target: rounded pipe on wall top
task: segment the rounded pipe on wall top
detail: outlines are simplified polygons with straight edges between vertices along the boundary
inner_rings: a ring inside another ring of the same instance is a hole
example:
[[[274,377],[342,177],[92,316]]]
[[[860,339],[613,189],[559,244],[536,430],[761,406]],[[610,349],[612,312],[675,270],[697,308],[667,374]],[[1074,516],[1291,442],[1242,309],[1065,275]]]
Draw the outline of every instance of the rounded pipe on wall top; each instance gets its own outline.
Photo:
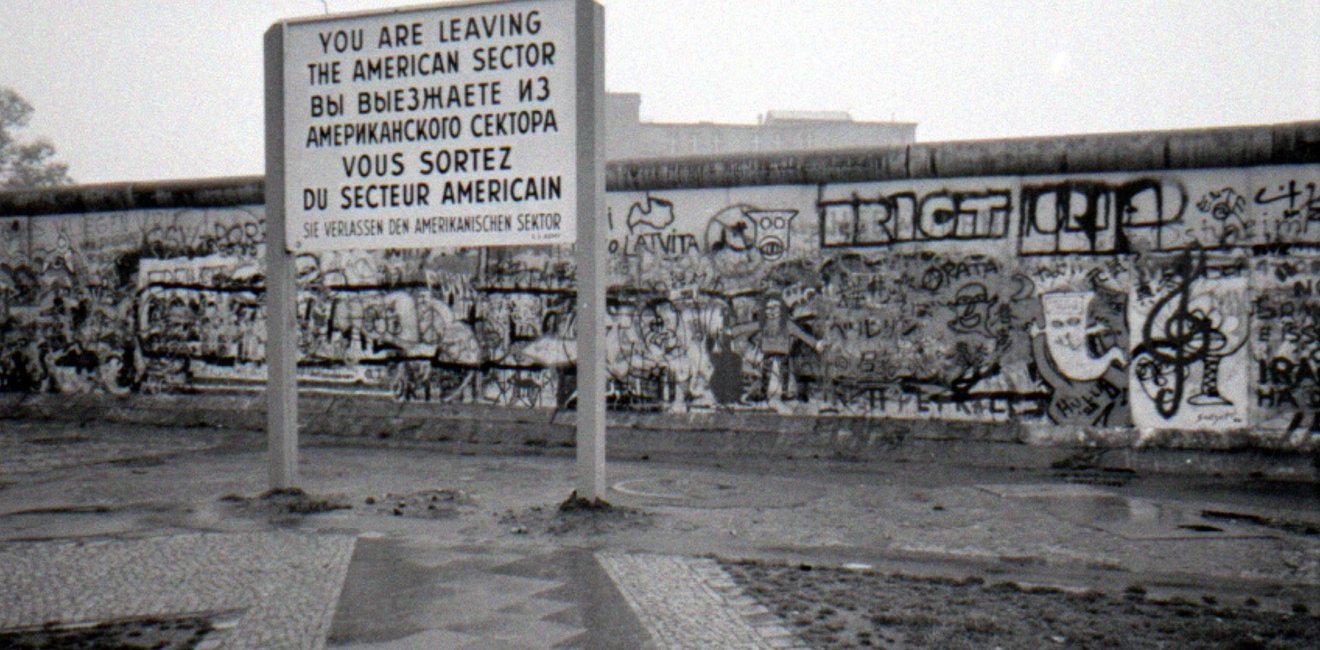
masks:
[[[149,181],[78,185],[0,192],[0,215],[23,216],[58,214],[73,214],[130,210],[194,207],[221,207],[260,204],[264,201],[264,177],[248,176],[157,181]]]
[[[791,184],[808,184],[987,176],[1019,176],[1320,163],[1320,120],[1272,125],[928,143],[819,152],[626,160],[607,164],[607,191],[616,192]],[[118,183],[0,192],[0,215],[72,214],[137,209],[250,205],[264,203],[263,176]]]

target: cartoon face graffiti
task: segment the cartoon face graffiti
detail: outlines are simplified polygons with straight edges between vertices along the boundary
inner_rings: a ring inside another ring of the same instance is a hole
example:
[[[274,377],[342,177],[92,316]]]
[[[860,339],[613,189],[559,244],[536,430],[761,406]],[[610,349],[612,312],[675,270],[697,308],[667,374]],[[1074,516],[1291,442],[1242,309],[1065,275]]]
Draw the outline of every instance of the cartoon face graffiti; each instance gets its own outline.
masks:
[[[1086,310],[1093,295],[1088,292],[1056,292],[1042,296],[1041,300],[1046,322],[1045,331],[1052,353],[1063,352],[1068,355],[1079,354],[1085,342],[1085,328]]]
[[[1103,326],[1090,324],[1088,312],[1095,293],[1090,291],[1062,291],[1043,294],[1040,298],[1045,321],[1043,330],[1048,351],[1060,373],[1071,379],[1081,381],[1092,381],[1100,378],[1113,363],[1123,364],[1124,356],[1122,351],[1116,347],[1111,347],[1098,357],[1091,354],[1088,337],[1103,330]]]
[[[722,210],[711,219],[706,229],[706,248],[719,269],[725,273],[740,273],[750,271],[764,261],[777,261],[785,255],[789,248],[792,221],[797,214],[797,210],[762,210],[748,205],[734,205]]]
[[[766,261],[776,261],[784,256],[790,246],[790,236],[792,220],[797,214],[797,210],[752,210],[747,212],[747,216],[756,224],[756,247]]]
[[[759,265],[761,260],[755,248],[757,224],[746,214],[750,206],[734,205],[719,211],[708,223],[706,231],[706,250],[721,273],[739,275],[751,272]]]
[[[994,319],[992,311],[999,303],[999,297],[991,294],[985,285],[979,282],[972,282],[959,288],[949,307],[953,309],[955,316],[948,324],[951,331],[967,334],[978,333],[993,338],[995,335],[990,326]]]
[[[748,206],[736,205],[720,211],[708,222],[706,246],[711,253],[726,251],[744,253],[754,248],[756,226],[754,221],[747,216]]]

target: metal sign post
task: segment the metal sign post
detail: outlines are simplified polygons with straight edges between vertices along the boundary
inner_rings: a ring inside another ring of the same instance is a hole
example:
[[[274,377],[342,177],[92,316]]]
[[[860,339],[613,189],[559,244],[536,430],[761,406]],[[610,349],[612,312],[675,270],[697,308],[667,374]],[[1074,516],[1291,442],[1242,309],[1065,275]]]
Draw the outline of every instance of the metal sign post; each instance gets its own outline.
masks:
[[[509,0],[502,2],[469,2],[283,21],[266,33],[266,132],[268,428],[272,487],[293,487],[297,481],[297,319],[296,256],[335,251],[529,245],[578,245],[577,345],[579,497],[598,500],[604,491],[605,382],[604,378],[605,256],[603,129],[603,8],[591,0]]]
[[[265,183],[266,229],[266,272],[265,276],[267,388],[266,394],[268,450],[268,472],[271,489],[291,488],[298,484],[298,455],[297,432],[298,411],[296,369],[298,360],[296,306],[297,291],[293,256],[287,249],[287,223],[285,211],[285,166],[283,34],[279,24],[267,31],[264,40],[265,57],[266,165]]]
[[[606,260],[607,223],[603,220],[605,179],[603,154],[604,134],[604,9],[593,2],[580,1],[576,6],[578,86],[577,105],[579,120],[578,144],[579,214],[577,250],[577,302],[576,335],[578,352],[577,371],[577,428],[576,432],[577,494],[579,498],[595,501],[603,498],[605,491],[606,393],[605,355],[607,269]]]

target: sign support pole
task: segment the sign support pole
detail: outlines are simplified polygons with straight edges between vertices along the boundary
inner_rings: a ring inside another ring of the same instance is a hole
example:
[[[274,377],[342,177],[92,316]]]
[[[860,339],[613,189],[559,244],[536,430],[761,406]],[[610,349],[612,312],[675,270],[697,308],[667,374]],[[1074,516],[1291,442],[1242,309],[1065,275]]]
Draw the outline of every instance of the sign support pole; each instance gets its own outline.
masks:
[[[284,180],[284,87],[283,24],[277,24],[267,31],[264,37],[266,161],[265,185],[266,235],[265,311],[267,332],[266,351],[267,379],[266,392],[269,482],[271,489],[293,488],[298,485],[298,448],[297,431],[298,413],[296,372],[298,352],[298,323],[296,318],[297,290],[294,257],[287,249],[288,241]]]
[[[606,246],[607,224],[603,218],[605,179],[603,154],[604,134],[604,9],[594,1],[580,0],[575,4],[578,81],[576,102],[578,119],[577,281],[576,336],[578,353],[576,427],[577,498],[593,501],[602,499],[605,492],[606,395],[605,346],[606,290],[608,285]]]

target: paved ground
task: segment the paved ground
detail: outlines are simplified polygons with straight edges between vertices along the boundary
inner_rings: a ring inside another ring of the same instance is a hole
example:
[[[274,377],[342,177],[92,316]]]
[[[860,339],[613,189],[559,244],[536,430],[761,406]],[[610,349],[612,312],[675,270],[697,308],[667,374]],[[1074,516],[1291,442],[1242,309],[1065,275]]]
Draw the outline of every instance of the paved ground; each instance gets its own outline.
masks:
[[[745,595],[727,574],[711,559],[632,553],[611,552],[598,554],[597,558],[658,645],[669,648],[734,648],[752,650],[801,647],[801,645],[769,610]]]
[[[346,446],[327,439],[305,440],[301,481],[309,496],[260,498],[266,487],[263,439],[257,434],[206,429],[161,429],[0,420],[0,629],[203,612],[217,623],[216,646],[303,648],[482,648],[795,647],[797,642],[767,610],[741,593],[710,557],[869,566],[918,575],[988,575],[1022,582],[1121,591],[1138,582],[1153,594],[1250,594],[1268,608],[1307,603],[1320,612],[1320,536],[1306,531],[1320,522],[1320,494],[1315,485],[1059,472],[980,470],[935,465],[710,459],[699,462],[612,462],[609,469],[611,513],[557,511],[573,485],[571,456],[446,455],[423,447]]]
[[[90,622],[180,612],[197,612],[232,613],[236,625],[227,637],[232,648],[314,648],[327,633],[355,539],[342,535],[315,535],[273,532],[232,534],[189,534],[130,540],[61,541],[4,545],[0,550],[0,628],[26,627],[53,621],[68,623]]]

